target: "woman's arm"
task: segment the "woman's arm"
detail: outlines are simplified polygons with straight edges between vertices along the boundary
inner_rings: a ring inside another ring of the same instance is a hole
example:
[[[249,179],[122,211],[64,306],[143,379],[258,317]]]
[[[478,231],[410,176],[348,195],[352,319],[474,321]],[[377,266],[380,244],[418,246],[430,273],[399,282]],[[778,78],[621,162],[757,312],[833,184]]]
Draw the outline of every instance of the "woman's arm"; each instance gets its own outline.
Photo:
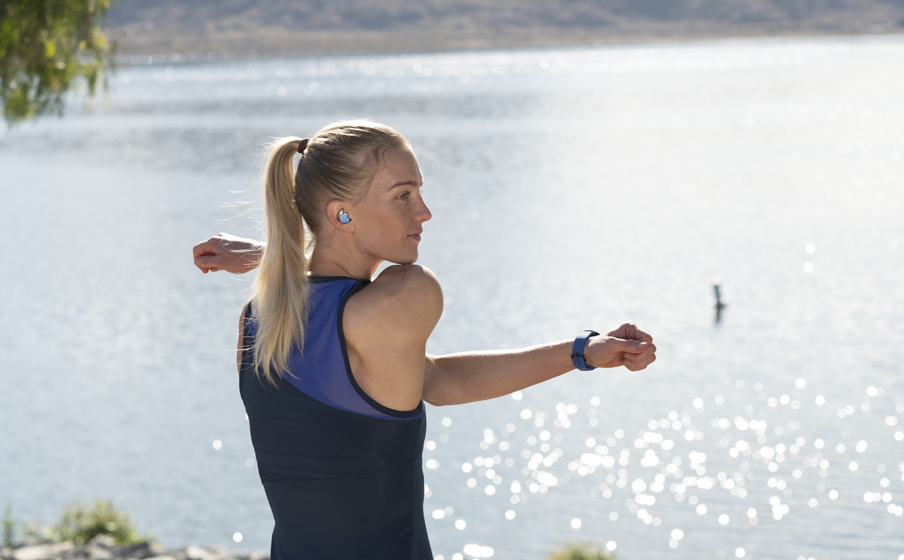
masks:
[[[427,357],[423,394],[424,400],[437,406],[467,403],[499,397],[561,375],[575,368],[571,356],[573,341],[568,340],[519,350],[486,352],[474,352]],[[656,348],[650,335],[631,323],[626,323],[602,335],[589,338],[583,353],[591,366],[609,368],[623,365],[632,372],[642,370],[654,361]]]
[[[205,274],[210,271],[224,270],[231,273],[240,274],[252,270],[258,266],[266,244],[254,240],[241,238],[225,233],[221,233],[193,246],[194,263]]]

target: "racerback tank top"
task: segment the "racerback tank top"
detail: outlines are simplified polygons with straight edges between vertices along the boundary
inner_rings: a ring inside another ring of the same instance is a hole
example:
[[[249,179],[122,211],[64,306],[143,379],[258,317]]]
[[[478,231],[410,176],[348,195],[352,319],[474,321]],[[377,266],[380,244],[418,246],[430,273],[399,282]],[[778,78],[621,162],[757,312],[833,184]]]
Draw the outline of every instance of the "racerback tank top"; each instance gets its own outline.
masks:
[[[276,388],[259,378],[253,370],[253,345],[257,326],[249,304],[245,311],[240,391],[246,410],[260,475],[275,521],[271,545],[271,560],[387,559],[433,560],[423,514],[424,486],[422,459],[426,422],[423,400],[413,411],[397,411],[378,404],[358,386],[350,369],[342,327],[342,315],[347,299],[369,282],[347,278],[313,277],[309,285],[309,311],[303,353],[295,349],[288,358],[288,374],[278,379]]]

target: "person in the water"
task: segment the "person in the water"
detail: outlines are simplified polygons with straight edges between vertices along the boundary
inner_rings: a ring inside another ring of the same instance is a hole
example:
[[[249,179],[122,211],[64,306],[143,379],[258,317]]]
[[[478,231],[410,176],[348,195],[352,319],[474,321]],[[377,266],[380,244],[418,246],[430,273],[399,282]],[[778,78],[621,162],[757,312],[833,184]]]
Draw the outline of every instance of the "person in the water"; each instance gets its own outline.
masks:
[[[443,296],[439,280],[429,269],[415,264],[425,224],[432,215],[420,193],[423,180],[412,146],[394,129],[368,121],[343,121],[326,126],[309,139],[285,138],[273,142],[263,179],[267,243],[220,234],[194,246],[194,263],[204,272],[223,270],[239,274],[260,267],[252,297],[242,313],[237,357],[241,394],[247,413],[260,474],[275,520],[271,549],[271,560],[351,558],[433,560],[423,516],[424,485],[421,461],[426,421],[424,402],[439,406],[467,403],[506,395],[574,370],[623,366],[632,371],[643,370],[656,359],[652,336],[630,322],[605,332],[583,331],[575,338],[517,350],[473,352],[439,356],[426,354],[426,343],[442,314]],[[374,276],[382,261],[396,263]]]

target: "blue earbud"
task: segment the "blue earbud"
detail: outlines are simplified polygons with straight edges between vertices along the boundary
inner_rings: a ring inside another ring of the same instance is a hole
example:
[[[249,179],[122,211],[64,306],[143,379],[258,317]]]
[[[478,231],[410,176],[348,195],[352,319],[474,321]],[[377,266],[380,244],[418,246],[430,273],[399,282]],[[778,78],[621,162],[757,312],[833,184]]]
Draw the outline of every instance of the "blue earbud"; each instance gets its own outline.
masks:
[[[341,224],[348,224],[351,220],[351,219],[344,209],[340,211],[338,218]]]

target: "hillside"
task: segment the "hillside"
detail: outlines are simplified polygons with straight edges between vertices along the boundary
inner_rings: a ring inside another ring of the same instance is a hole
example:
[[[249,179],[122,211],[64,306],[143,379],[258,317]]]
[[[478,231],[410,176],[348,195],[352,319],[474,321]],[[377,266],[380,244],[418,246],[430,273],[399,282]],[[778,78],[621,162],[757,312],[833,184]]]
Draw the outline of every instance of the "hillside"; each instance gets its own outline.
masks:
[[[808,34],[904,33],[904,0],[417,0],[269,0],[120,0],[120,7],[110,9],[110,28],[123,53],[230,51],[322,52],[331,51],[436,49],[585,43],[664,38]]]

